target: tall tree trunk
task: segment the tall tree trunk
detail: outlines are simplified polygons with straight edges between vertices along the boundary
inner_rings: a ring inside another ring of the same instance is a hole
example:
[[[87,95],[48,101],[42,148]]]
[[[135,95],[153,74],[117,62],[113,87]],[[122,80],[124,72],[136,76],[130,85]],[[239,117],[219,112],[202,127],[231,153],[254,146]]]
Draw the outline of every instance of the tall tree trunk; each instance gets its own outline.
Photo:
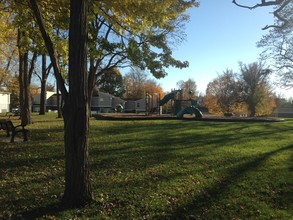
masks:
[[[18,44],[19,50],[19,85],[20,91],[19,95],[20,105],[20,114],[21,124],[25,126],[26,125],[31,123],[31,119],[30,100],[30,85],[28,82],[29,77],[28,62],[28,53],[27,51],[23,52],[23,51],[20,44]],[[25,32],[19,32],[18,35],[18,42],[20,42],[22,37],[25,36]]]
[[[22,108],[24,101],[24,84],[23,86],[24,78],[24,55],[22,51],[20,43],[23,34],[19,29],[18,32],[18,42],[19,60],[19,73],[18,77],[19,87],[19,101],[20,115],[22,115]]]
[[[94,88],[96,84],[96,69],[94,63],[94,59],[92,58],[90,58],[89,63],[90,67],[89,68],[88,85],[88,103],[90,114],[91,116],[91,109],[93,93]]]
[[[64,103],[63,109],[64,131],[65,157],[65,190],[62,200],[64,205],[72,207],[80,206],[92,201],[92,192],[89,175],[88,146],[89,113],[88,109],[87,54],[87,24],[88,0],[70,0],[70,17],[69,40],[69,92],[67,91],[64,80],[62,77],[58,63],[58,59],[55,52],[53,43],[45,28],[40,11],[37,4],[36,0],[30,0],[31,6],[43,38],[51,60],[59,88],[61,92]]]
[[[249,116],[251,117],[255,117],[256,113],[256,104],[252,103],[254,104],[249,105],[249,114],[250,112]]]
[[[42,57],[42,70],[41,83],[41,87],[40,102],[40,106],[39,115],[45,115],[46,107],[46,87],[47,77],[46,60],[46,55],[43,54]]]
[[[66,158],[65,167],[65,190],[63,198],[63,202],[67,205],[74,206],[84,205],[92,200],[92,192],[89,175],[88,148],[89,111],[88,110],[88,92],[87,69],[87,24],[88,0],[70,0],[70,16],[69,39],[69,90],[70,92],[63,108],[63,114],[65,129],[65,154]]]
[[[23,100],[24,98],[23,104],[21,107],[21,123],[22,125],[26,125],[31,123],[31,118],[30,99],[30,88],[29,77],[28,64],[29,66],[28,57],[28,52],[25,52],[24,55],[24,63],[23,82]]]

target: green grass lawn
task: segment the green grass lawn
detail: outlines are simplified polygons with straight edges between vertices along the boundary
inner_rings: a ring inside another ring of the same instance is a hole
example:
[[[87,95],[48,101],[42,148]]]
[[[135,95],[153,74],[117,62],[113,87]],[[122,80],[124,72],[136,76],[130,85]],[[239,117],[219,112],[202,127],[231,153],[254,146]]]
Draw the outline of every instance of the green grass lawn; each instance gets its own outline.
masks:
[[[90,120],[90,161],[92,186],[96,201],[81,209],[66,210],[58,207],[64,188],[64,169],[63,124],[61,119],[56,119],[56,115],[52,113],[45,116],[33,115],[34,124],[28,126],[30,133],[30,142],[17,142],[13,144],[4,142],[5,132],[0,130],[0,219],[109,219],[285,219],[293,219],[293,120],[272,123],[224,122],[215,122],[184,120],[108,121]]]

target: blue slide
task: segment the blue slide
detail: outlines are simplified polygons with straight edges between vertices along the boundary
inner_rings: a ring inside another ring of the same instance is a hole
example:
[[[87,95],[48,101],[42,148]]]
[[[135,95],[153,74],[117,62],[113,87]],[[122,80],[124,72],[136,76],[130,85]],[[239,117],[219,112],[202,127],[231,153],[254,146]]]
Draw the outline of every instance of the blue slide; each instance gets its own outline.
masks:
[[[161,106],[167,103],[170,99],[174,99],[175,95],[175,92],[172,92],[170,93],[166,95],[165,95],[163,99],[159,101],[159,105]]]
[[[196,118],[202,118],[203,116],[202,112],[197,108],[193,106],[189,106],[179,111],[176,116],[178,118],[183,118],[184,114],[195,114]]]

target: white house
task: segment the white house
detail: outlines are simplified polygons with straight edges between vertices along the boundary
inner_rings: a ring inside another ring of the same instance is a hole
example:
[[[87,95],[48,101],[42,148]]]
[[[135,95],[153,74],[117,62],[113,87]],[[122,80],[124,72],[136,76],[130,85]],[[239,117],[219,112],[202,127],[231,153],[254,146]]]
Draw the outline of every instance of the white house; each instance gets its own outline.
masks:
[[[40,94],[37,94],[33,96],[33,98],[32,103],[33,103],[32,107],[32,111],[34,112],[38,112],[40,109]],[[55,94],[55,92],[49,91],[46,92],[45,106],[47,107],[47,111],[50,105],[50,101],[53,97]],[[55,106],[57,102],[58,101],[56,101]]]
[[[0,92],[0,113],[5,113],[10,111],[10,93],[6,92]]]

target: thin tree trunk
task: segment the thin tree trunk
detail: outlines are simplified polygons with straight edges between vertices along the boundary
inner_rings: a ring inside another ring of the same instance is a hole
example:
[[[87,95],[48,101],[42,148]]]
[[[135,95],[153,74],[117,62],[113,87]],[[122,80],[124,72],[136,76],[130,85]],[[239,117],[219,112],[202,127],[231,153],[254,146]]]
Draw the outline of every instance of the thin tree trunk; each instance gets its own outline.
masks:
[[[29,99],[28,95],[29,93],[28,76],[28,52],[23,52],[20,44],[18,45],[19,49],[19,87],[20,91],[19,94],[20,110],[20,114],[21,124],[25,126],[25,125],[30,124],[31,119],[30,118]],[[21,38],[25,35],[24,32],[19,32],[18,35],[18,42],[20,42]]]
[[[46,86],[47,78],[46,61],[46,55],[43,54],[42,57],[42,69],[41,86],[40,102],[40,106],[39,115],[45,115],[46,109]]]
[[[91,117],[91,108],[92,102],[93,90],[96,84],[96,69],[94,65],[94,60],[95,59],[91,58],[90,59],[89,65],[90,64],[88,80],[88,101],[89,99],[88,104],[90,113],[89,113]]]
[[[24,57],[23,53],[21,49],[20,41],[22,37],[23,33],[19,30],[18,31],[18,42],[19,60],[19,73],[18,77],[19,87],[19,103],[20,117],[22,114],[22,109],[24,101],[24,84],[23,86],[24,78],[23,80],[24,74]]]
[[[56,88],[57,98],[57,112],[58,116],[56,117],[61,118],[62,118],[62,114],[61,105],[60,98],[63,98],[61,97],[60,96],[60,95],[58,83],[57,84]]]
[[[28,82],[28,77],[29,79],[28,72],[28,52],[25,52],[24,55],[24,64],[23,81],[23,104],[21,107],[21,123],[22,125],[26,125],[31,123],[31,119],[30,102],[30,85]]]
[[[256,109],[255,106],[251,106],[250,109],[250,117],[255,117],[256,113]]]

